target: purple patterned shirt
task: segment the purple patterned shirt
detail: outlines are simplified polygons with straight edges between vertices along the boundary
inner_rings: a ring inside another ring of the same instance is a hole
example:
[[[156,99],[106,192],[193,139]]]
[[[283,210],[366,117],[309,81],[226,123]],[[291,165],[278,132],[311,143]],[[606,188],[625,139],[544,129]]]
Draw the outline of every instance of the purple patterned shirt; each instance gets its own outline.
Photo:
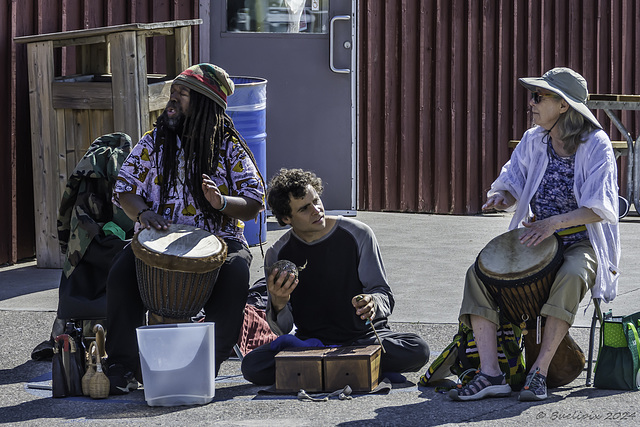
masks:
[[[157,212],[174,223],[190,225],[205,229],[222,238],[232,239],[247,244],[244,234],[244,223],[240,220],[223,215],[222,224],[214,229],[212,224],[195,205],[193,197],[184,183],[185,179],[184,155],[179,154],[179,173],[177,185],[171,190],[167,200],[163,206],[159,205],[161,186],[158,184],[162,158],[162,147],[157,156],[154,152],[156,129],[146,133],[133,149],[120,169],[114,190],[113,200],[116,205],[120,206],[118,198],[120,193],[133,193],[141,196]],[[223,195],[242,196],[256,200],[264,206],[264,188],[253,162],[236,139],[229,139],[224,141],[220,149],[220,160],[214,173],[208,173]],[[141,226],[137,223],[136,230]]]
[[[549,163],[540,184],[531,201],[531,207],[536,219],[540,220],[548,218],[552,216],[566,213],[578,209],[578,205],[574,193],[574,184],[575,154],[568,157],[560,157],[555,151],[549,141],[548,148]],[[565,247],[577,242],[588,238],[587,230],[561,237]]]

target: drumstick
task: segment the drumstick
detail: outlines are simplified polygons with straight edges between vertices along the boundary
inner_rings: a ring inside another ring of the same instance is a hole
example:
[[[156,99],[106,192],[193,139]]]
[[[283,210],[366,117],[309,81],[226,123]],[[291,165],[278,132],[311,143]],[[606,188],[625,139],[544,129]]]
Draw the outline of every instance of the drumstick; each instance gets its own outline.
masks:
[[[380,345],[383,352],[383,353],[387,353],[378,334],[371,319],[368,319],[365,323],[365,325],[370,324],[373,331]],[[362,300],[364,297],[361,295],[357,295],[356,300],[357,302]]]

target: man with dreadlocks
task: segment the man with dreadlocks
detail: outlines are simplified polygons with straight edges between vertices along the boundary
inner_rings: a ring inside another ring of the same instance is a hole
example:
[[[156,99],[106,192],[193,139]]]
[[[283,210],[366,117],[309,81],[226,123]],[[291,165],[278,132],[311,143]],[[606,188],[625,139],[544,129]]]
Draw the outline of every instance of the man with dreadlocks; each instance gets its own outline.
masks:
[[[221,267],[210,298],[204,307],[206,321],[215,322],[216,375],[222,362],[228,358],[241,330],[250,277],[249,268],[252,257],[243,234],[243,221],[253,220],[264,206],[264,184],[251,153],[226,113],[226,98],[233,93],[234,85],[225,71],[213,64],[199,64],[186,69],[173,82],[169,101],[153,130],[146,133],[134,148],[120,170],[114,190],[113,203],[122,207],[128,216],[136,221],[136,229],[146,228],[167,229],[170,223],[190,225],[205,229],[224,239],[228,248],[227,260]],[[114,260],[107,282],[107,333],[108,375],[111,382],[111,394],[122,394],[138,387],[136,379],[141,379],[135,328],[143,325],[145,309],[138,289],[133,252],[129,244]]]

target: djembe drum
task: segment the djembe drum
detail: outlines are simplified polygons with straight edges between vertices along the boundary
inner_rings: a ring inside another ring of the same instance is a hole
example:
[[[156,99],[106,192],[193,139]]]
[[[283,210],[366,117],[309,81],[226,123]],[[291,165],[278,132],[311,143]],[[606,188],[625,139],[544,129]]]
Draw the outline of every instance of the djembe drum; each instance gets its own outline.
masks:
[[[536,338],[542,335],[542,320],[540,316],[541,309],[547,300],[556,274],[563,261],[563,246],[560,237],[554,234],[536,246],[527,246],[519,242],[524,229],[519,228],[500,235],[489,242],[477,257],[475,264],[476,273],[498,305],[501,313],[508,321],[522,329],[525,348],[525,356],[528,367],[535,361],[540,350],[540,343]],[[569,383],[579,376],[585,365],[585,355],[568,333],[567,333],[557,350],[550,365],[547,377],[547,386],[558,387]]]
[[[149,324],[164,323],[180,323],[187,322],[201,310],[211,295],[220,266],[224,263],[227,253],[226,243],[218,237],[200,228],[181,224],[171,224],[167,230],[144,229],[135,235],[132,241],[132,248],[134,253],[139,290],[144,305],[149,311]]]

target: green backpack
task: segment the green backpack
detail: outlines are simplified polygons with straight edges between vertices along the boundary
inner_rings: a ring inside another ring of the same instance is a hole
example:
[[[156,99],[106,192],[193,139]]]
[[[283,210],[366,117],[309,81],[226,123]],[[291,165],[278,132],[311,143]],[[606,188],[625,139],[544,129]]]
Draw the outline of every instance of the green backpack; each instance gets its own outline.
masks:
[[[452,341],[432,363],[424,374],[420,378],[419,386],[453,386],[454,383],[446,378],[452,375],[456,376],[463,385],[470,381],[479,367],[480,361],[472,329],[459,322],[459,328]],[[502,371],[505,375],[507,383],[514,389],[518,389],[524,384],[526,377],[526,370],[524,356],[522,350],[522,337],[521,330],[510,323],[502,322],[497,331],[497,344],[499,364]]]

